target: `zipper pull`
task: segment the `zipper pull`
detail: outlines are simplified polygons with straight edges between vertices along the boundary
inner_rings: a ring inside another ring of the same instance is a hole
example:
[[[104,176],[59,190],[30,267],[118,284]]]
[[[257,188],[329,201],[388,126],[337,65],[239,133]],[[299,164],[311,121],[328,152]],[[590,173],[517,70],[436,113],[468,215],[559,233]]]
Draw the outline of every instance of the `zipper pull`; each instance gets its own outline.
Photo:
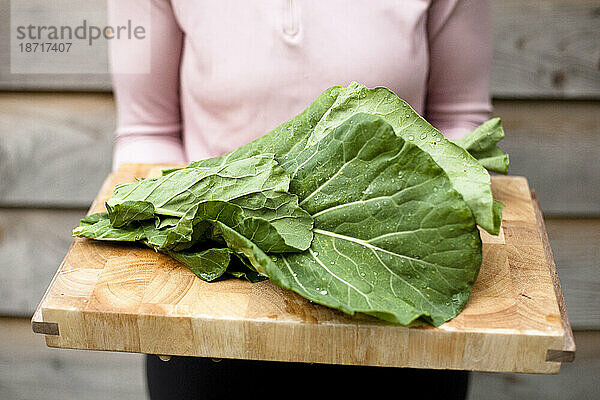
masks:
[[[299,18],[296,1],[292,0],[284,0],[285,2],[283,20],[283,33],[286,37],[293,38],[299,33]]]

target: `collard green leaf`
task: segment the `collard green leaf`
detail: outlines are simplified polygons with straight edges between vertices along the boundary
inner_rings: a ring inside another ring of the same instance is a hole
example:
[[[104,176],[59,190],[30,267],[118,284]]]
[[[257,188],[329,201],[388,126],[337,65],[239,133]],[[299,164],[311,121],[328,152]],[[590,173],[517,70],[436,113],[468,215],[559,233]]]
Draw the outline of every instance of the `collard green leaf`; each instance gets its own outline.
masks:
[[[232,258],[227,270],[227,274],[228,274],[239,279],[244,279],[253,283],[260,282],[269,279],[265,276],[260,274],[254,270],[254,268],[246,258],[240,254],[234,253],[235,257]]]
[[[98,240],[113,241],[139,241],[145,239],[146,235],[144,225],[136,222],[120,227],[113,227],[107,213],[94,213],[82,219],[79,226],[72,231],[75,236]]]
[[[455,143],[465,149],[483,165],[487,169],[491,171],[503,174],[508,174],[509,156],[502,151],[496,144],[504,138],[504,132],[501,123],[500,118],[494,118],[485,122],[463,138],[456,140]]]
[[[409,104],[397,97],[393,92],[386,88],[380,87],[369,89],[362,85],[354,82],[345,89],[341,91],[332,107],[328,110],[316,126],[308,143],[316,143],[330,129],[340,125],[351,116],[360,112],[367,113],[381,117],[393,127],[396,134],[413,143],[431,156],[434,161],[446,172],[454,187],[462,196],[469,206],[475,217],[478,224],[487,231],[493,234],[498,234],[500,226],[494,224],[498,218],[494,214],[493,199],[491,189],[490,176],[480,163],[464,149],[447,140],[442,134],[411,108]]]
[[[254,271],[247,269],[243,271],[239,271],[231,267],[229,267],[227,271],[228,274],[236,278],[246,280],[253,283],[261,282],[268,279],[267,277],[259,274]]]
[[[105,212],[96,212],[98,213],[93,213],[85,217],[80,220],[80,225],[92,225],[98,222],[107,218],[108,218],[108,214]]]
[[[231,233],[222,234],[222,225],[228,227],[253,245],[270,252],[290,252],[307,249],[312,241],[312,217],[298,206],[297,196],[281,191],[289,186],[289,175],[270,157],[254,156],[250,162],[246,159],[229,164],[227,168],[220,167],[209,169],[196,168],[173,172],[187,183],[195,181],[189,177],[212,179],[217,174],[217,179],[228,178],[221,186],[233,186],[231,191],[213,185],[205,198],[216,197],[227,198],[229,202],[224,200],[190,201],[188,192],[194,192],[194,185],[188,184],[183,200],[176,198],[183,192],[180,188],[163,191],[176,179],[168,175],[158,179],[145,179],[117,187],[114,195],[107,203],[108,213],[97,213],[83,219],[80,226],[74,230],[74,235],[98,240],[139,241],[180,261],[201,278],[208,281],[218,278],[225,272],[230,262],[231,250],[224,248]],[[170,215],[181,214],[179,218],[171,216],[154,221],[152,213],[143,214],[147,209],[155,212],[158,208],[148,200],[156,202],[165,198],[169,201],[160,203],[163,211]],[[240,272],[239,275],[255,281],[259,279],[251,272]],[[258,173],[247,165],[261,167]],[[186,212],[182,213],[187,200],[190,206]],[[244,257],[242,251],[238,250],[235,257]],[[218,247],[206,248],[206,242]],[[273,182],[267,181],[274,176]],[[235,179],[241,179],[239,185]]]
[[[263,248],[266,251],[276,252],[300,250],[305,250],[309,247],[312,240],[312,217],[303,209],[298,204],[298,196],[286,192],[266,191],[255,195],[242,197],[231,200],[230,203],[241,207],[244,213],[245,217],[249,218],[265,220],[273,227],[284,242],[278,245],[269,246],[271,250]],[[253,229],[249,227],[246,229]]]
[[[205,220],[206,224],[198,228],[196,232],[202,231],[204,240],[195,242],[193,246],[189,246],[182,249],[172,250],[164,248],[160,250],[183,264],[203,280],[211,281],[220,277],[226,272],[231,260],[231,254],[234,254],[236,259],[244,259],[245,265],[249,266],[254,265],[247,261],[244,254],[251,254],[255,265],[262,266],[269,258],[251,241],[221,222]],[[74,229],[73,235],[97,240],[141,242],[158,250],[158,246],[166,241],[166,232],[157,230],[151,221],[133,222],[121,227],[113,227],[107,213],[95,213],[83,219],[79,227]],[[262,280],[255,271],[236,267],[233,274],[255,282]],[[234,251],[226,247],[227,243],[239,247]],[[224,238],[228,239],[219,244],[218,240]],[[246,251],[246,247],[253,250]],[[227,231],[223,235],[223,230]]]
[[[425,151],[395,135],[393,127],[380,117],[358,113],[331,131],[317,142],[291,157],[282,166],[294,176],[290,187],[299,197],[301,206],[311,214],[315,221],[315,237],[308,252],[278,255],[275,265],[265,264],[265,274],[280,285],[316,302],[350,313],[360,312],[393,322],[407,324],[421,317],[436,326],[454,317],[463,308],[478,273],[481,262],[481,243],[473,214],[446,174]]]
[[[245,229],[244,234],[269,236],[270,240],[263,240],[265,251],[276,252],[306,250],[312,241],[312,217],[298,206],[297,196],[288,192],[290,177],[277,163],[272,154],[268,153],[235,160],[215,166],[199,164],[195,167],[176,170],[159,178],[143,179],[136,182],[117,186],[112,197],[106,203],[109,217],[115,228],[133,221],[155,218],[154,227],[165,231],[149,241],[158,250],[167,250],[185,244],[193,245],[193,220],[219,220],[232,213],[238,213],[235,224],[239,224],[241,229]],[[219,202],[230,204],[229,213],[218,217],[207,206]],[[248,220],[243,224],[238,223],[242,218]],[[226,223],[229,227],[235,222]],[[274,230],[273,234],[265,233]]]
[[[279,231],[275,225],[265,218],[255,217],[247,215],[242,207],[225,201],[205,201],[193,206],[179,221],[175,227],[166,229],[164,241],[153,242],[157,250],[174,249],[180,249],[187,244],[192,246],[203,238],[207,237],[207,230],[205,223],[218,221],[231,228],[255,243],[266,252],[292,252],[300,250],[306,250],[310,245],[312,238],[312,219],[307,221],[308,229],[301,225],[295,224],[292,219],[292,228],[297,226],[302,230],[298,232],[291,228],[289,233],[284,230]],[[295,208],[299,208],[296,203],[298,198],[294,197]],[[208,234],[214,236],[214,232]],[[307,213],[303,212],[309,217]]]
[[[215,228],[218,232],[217,234],[224,239],[228,247],[241,258],[246,259],[256,272],[265,276],[270,277],[266,270],[274,268],[274,264],[271,258],[257,246],[254,242],[221,222],[215,222]]]
[[[117,227],[113,227],[107,213],[95,213],[81,220],[80,226],[74,229],[75,236],[98,240],[121,241],[140,241],[152,247],[155,247],[149,243],[149,239],[157,240],[153,237],[157,233],[153,228],[153,224],[147,221],[141,222],[131,222],[125,226]],[[223,275],[229,265],[231,252],[228,248],[206,247],[206,244],[204,249],[197,250],[187,249],[189,250],[175,251],[165,250],[164,253],[170,256],[183,264],[199,277],[207,281],[211,281]]]
[[[155,212],[153,204],[146,201],[125,201],[121,203],[117,203],[112,206],[107,204],[106,206],[108,216],[113,227],[119,227],[124,226],[130,222],[135,221],[141,221],[154,218]]]
[[[135,204],[139,206],[144,202],[152,204],[156,214],[174,217],[180,217],[191,207],[200,201],[215,200],[229,201],[246,196],[267,191],[277,191],[286,192],[289,186],[289,175],[279,167],[272,154],[263,154],[238,160],[218,166],[189,168],[178,170],[158,178],[143,179],[133,183],[116,186],[113,196],[106,203],[109,216],[112,208],[123,213],[129,208],[116,209],[117,205]],[[127,216],[120,216],[120,220],[128,221]],[[130,216],[135,218],[135,213]]]
[[[166,254],[185,265],[195,274],[202,279],[206,281],[212,281],[220,277],[225,273],[230,262],[231,251],[227,248],[208,248],[208,249],[197,251],[190,250],[176,251],[166,251]]]

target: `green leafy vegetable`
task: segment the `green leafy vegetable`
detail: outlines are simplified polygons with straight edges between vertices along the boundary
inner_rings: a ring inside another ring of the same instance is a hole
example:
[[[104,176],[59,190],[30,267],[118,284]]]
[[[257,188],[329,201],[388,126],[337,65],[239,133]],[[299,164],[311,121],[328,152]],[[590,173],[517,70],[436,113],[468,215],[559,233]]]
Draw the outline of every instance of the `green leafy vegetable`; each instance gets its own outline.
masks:
[[[509,156],[503,153],[501,149],[496,144],[504,138],[504,132],[499,118],[493,118],[479,126],[473,131],[464,137],[455,141],[456,144],[464,148],[484,166],[488,170],[504,174],[508,173]]]
[[[303,112],[262,137],[223,156],[191,163],[188,167],[163,171],[163,176],[117,186],[106,206],[107,212],[84,217],[74,235],[101,240],[139,241],[180,261],[201,278],[210,281],[228,274],[253,281],[266,278],[315,302],[353,314],[357,312],[405,325],[419,318],[437,326],[457,315],[465,305],[481,265],[481,242],[477,225],[495,234],[500,230],[502,204],[492,199],[488,169],[505,173],[509,159],[496,145],[503,135],[499,121],[491,120],[460,141],[450,142],[387,88],[369,89],[354,82],[348,88],[334,87],[325,91]]]
[[[494,208],[489,175],[481,164],[464,149],[447,140],[444,136],[413,110],[409,104],[399,98],[387,88],[380,87],[368,90],[364,85],[354,83],[340,93],[335,102],[315,127],[309,141],[313,143],[319,140],[329,128],[338,126],[351,116],[359,112],[364,112],[382,117],[387,122],[393,127],[396,134],[413,143],[429,154],[438,165],[445,171],[455,188],[462,196],[471,209],[478,224],[490,233],[497,234],[500,226],[495,224]]]
[[[233,161],[217,167],[200,167],[177,170],[160,178],[144,179],[128,184],[117,185],[113,195],[106,203],[107,213],[97,213],[83,219],[80,226],[74,230],[74,235],[100,240],[141,241],[156,250],[164,252],[186,265],[202,279],[211,280],[218,278],[226,271],[231,251],[213,251],[205,246],[204,242],[215,242],[222,246],[232,237],[232,233],[221,233],[226,227],[259,245],[264,251],[280,253],[307,250],[313,238],[313,222],[309,214],[298,206],[298,197],[285,191],[289,188],[290,176],[274,161],[272,153]],[[211,256],[215,259],[213,263],[206,262]],[[164,216],[168,217],[170,222],[165,224]],[[237,255],[241,253],[239,249],[234,248]]]
[[[291,289],[312,300],[350,313],[359,312],[397,323],[407,324],[420,317],[437,326],[455,316],[462,309],[477,275],[481,261],[481,242],[472,213],[445,173],[426,152],[396,135],[391,125],[378,116],[356,114],[334,129],[320,141],[291,156],[281,166],[294,173],[291,188],[300,198],[300,205],[312,215],[315,221],[315,237],[309,251],[277,257],[276,270],[267,269],[267,276],[282,286]]]

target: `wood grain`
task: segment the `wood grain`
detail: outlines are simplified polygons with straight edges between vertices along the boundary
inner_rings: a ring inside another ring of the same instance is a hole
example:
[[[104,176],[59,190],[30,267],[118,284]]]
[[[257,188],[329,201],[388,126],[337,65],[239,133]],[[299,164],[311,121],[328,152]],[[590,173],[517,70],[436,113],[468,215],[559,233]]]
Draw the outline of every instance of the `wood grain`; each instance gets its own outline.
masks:
[[[546,362],[547,350],[562,350],[564,330],[536,219],[527,181],[519,177],[500,177],[493,180],[494,197],[506,203],[502,241],[482,233],[484,262],[467,307],[459,316],[438,328],[428,326],[407,328],[384,323],[365,316],[350,317],[337,311],[311,303],[292,292],[286,291],[267,281],[255,284],[233,279],[210,283],[197,279],[192,273],[170,258],[142,247],[76,239],[40,305],[42,321],[59,323],[60,336],[46,336],[48,346],[180,355],[364,365],[551,373],[559,372],[560,362]],[[155,165],[126,165],[109,178],[91,211],[98,211],[116,183],[131,181],[137,176],[147,176]]]

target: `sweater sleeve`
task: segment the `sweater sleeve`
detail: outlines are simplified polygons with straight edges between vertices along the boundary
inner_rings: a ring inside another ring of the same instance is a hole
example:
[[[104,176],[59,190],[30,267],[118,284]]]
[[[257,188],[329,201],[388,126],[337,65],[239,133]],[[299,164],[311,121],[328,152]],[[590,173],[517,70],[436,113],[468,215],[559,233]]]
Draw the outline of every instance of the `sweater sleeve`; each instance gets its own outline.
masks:
[[[488,119],[492,109],[489,91],[489,80],[491,64],[491,16],[489,0],[432,0],[428,15],[427,28],[430,56],[430,62],[425,113],[428,121],[450,139],[460,138]]]
[[[150,22],[146,28],[146,39],[150,41],[150,45],[145,47],[135,40],[110,40],[109,52],[117,114],[117,125],[113,155],[113,170],[124,162],[147,163],[184,163],[186,159],[181,136],[182,126],[180,112],[179,89],[179,69],[182,47],[183,35],[176,21],[169,0],[109,0],[108,5],[109,25],[114,26],[125,26],[129,20],[135,21],[145,14]]]

